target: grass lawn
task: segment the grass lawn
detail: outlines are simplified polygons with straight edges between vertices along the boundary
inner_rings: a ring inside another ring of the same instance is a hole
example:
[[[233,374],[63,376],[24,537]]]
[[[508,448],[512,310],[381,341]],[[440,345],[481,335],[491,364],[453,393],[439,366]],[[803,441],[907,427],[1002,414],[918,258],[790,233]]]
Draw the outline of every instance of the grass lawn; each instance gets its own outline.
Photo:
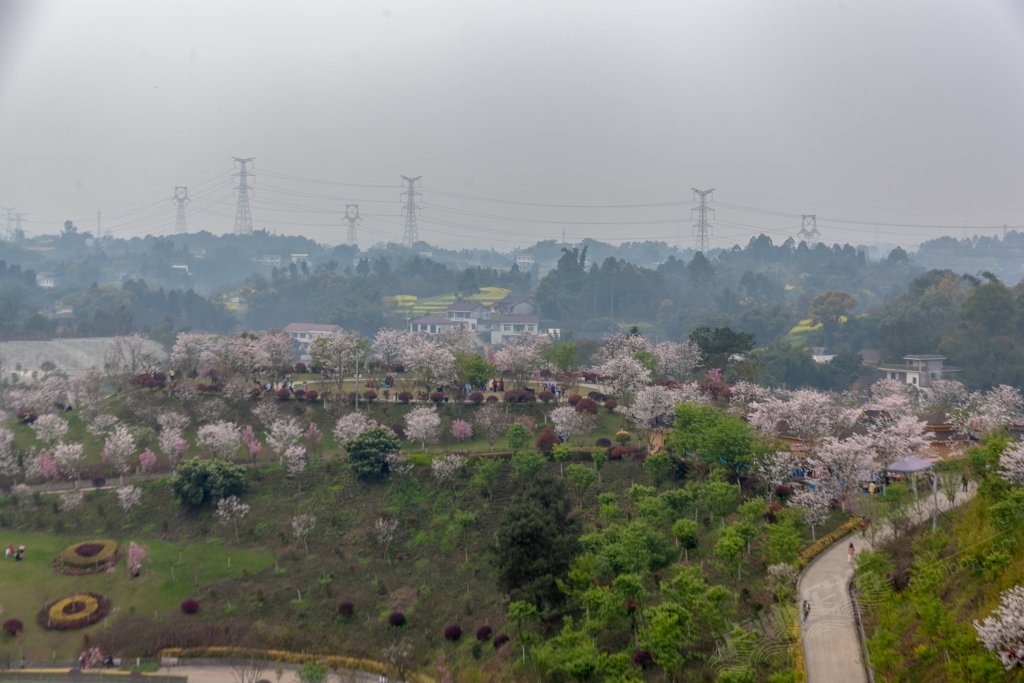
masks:
[[[109,620],[121,613],[163,613],[176,611],[181,601],[191,596],[195,588],[260,572],[274,563],[270,552],[224,546],[219,538],[185,544],[175,542],[137,538],[116,538],[126,548],[128,541],[135,540],[148,549],[150,557],[143,562],[142,576],[132,579],[122,559],[114,571],[80,576],[61,575],[51,567],[51,560],[67,546],[93,538],[19,531],[4,529],[3,547],[10,543],[27,545],[26,558],[19,563],[12,558],[0,561],[0,599],[3,609],[2,620],[17,618],[24,623],[24,632],[15,639],[0,635],[0,663],[9,657],[16,662],[22,656],[33,662],[73,659],[81,649],[83,634],[102,632]],[[111,600],[111,615],[86,629],[63,631],[47,631],[37,624],[37,614],[45,604],[77,592],[96,592]]]

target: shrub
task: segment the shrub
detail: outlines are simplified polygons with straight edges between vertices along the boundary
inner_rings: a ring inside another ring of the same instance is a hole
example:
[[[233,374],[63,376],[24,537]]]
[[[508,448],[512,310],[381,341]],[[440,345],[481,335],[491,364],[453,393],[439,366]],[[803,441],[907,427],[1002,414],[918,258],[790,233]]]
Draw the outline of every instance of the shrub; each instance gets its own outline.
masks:
[[[395,422],[388,426],[400,439],[404,437],[404,424],[400,422]]]
[[[198,601],[192,598],[190,598],[181,602],[180,609],[183,614],[192,615],[198,612],[200,606]]]
[[[41,627],[50,630],[68,630],[81,628],[96,623],[105,617],[109,611],[109,601],[103,596],[96,593],[78,593],[49,603],[38,613],[38,622]]]
[[[775,494],[781,499],[785,499],[793,494],[793,487],[787,484],[780,484],[775,487]]]
[[[306,399],[312,401],[318,400],[319,394],[316,390],[310,390],[306,392]]]
[[[468,400],[474,404],[478,405],[484,401],[484,394],[479,391],[472,391],[468,396]]]
[[[493,631],[492,627],[489,625],[482,625],[475,631],[475,636],[478,641],[485,641],[491,638]]]
[[[283,401],[289,399],[292,393],[285,387],[281,387],[277,392],[278,399]]]
[[[626,455],[630,453],[630,449],[628,447],[619,445],[621,446],[616,446],[610,449],[609,454],[609,458],[612,460],[622,460]]]
[[[590,391],[587,396],[591,400],[598,402],[602,402],[607,400],[607,396],[602,393],[595,391]]]
[[[363,397],[368,403],[372,403],[376,400],[378,396],[375,390],[367,390],[363,392]]]
[[[294,372],[299,373],[307,373],[307,367],[304,362],[297,362],[294,367]]]
[[[604,407],[610,412],[614,412],[618,405],[617,401],[614,399],[608,399],[604,401]]]
[[[542,390],[542,391],[538,393],[537,397],[546,404],[547,403],[554,399],[554,395],[550,392],[546,390]]]
[[[16,635],[23,630],[23,624],[19,619],[12,618],[3,622],[2,628],[5,634],[12,637]]]
[[[609,448],[612,444],[611,440],[606,437],[601,437],[595,441],[595,446],[603,448]]]
[[[115,541],[107,539],[97,539],[74,544],[64,549],[58,558],[61,568],[71,568],[90,571],[102,571],[110,564],[116,561],[118,545]]]
[[[389,614],[388,618],[388,622],[390,626],[395,627],[400,627],[406,624],[406,616],[401,612],[396,611]]]
[[[632,660],[633,664],[644,669],[645,669],[653,665],[654,661],[653,655],[648,650],[638,649],[633,653]]]
[[[452,641],[456,641],[460,639],[463,633],[461,628],[459,625],[453,624],[454,625],[449,625],[444,628],[443,633],[445,640]]]
[[[194,458],[180,464],[172,481],[172,489],[174,493],[184,505],[194,508],[199,507],[211,501],[245,493],[247,471],[236,464],[221,460],[202,460]]]
[[[599,411],[599,406],[597,402],[590,398],[583,398],[575,404],[575,408],[578,412],[592,415],[596,415]]]
[[[354,612],[354,606],[352,602],[348,601],[342,601],[338,606],[338,614],[343,617],[347,618],[352,616]]]
[[[504,397],[505,402],[512,403],[521,403],[534,402],[537,400],[535,394],[531,391],[524,389],[513,389],[505,392]]]
[[[496,650],[506,643],[509,642],[510,638],[507,634],[502,633],[496,636],[493,641],[493,645]]]
[[[409,403],[412,398],[412,394],[407,391],[402,391],[397,394],[397,400],[402,403]]]
[[[294,391],[294,395],[297,400],[304,400],[306,394],[305,390],[302,389],[298,389]]]
[[[551,427],[547,427],[535,438],[535,446],[541,453],[550,454],[553,446],[559,443],[559,440],[557,435]]]
[[[488,396],[485,399],[487,403],[494,403],[498,402],[498,397],[492,394]]]
[[[434,391],[429,394],[429,399],[435,403],[440,403],[444,401],[445,397],[442,391]]]
[[[583,397],[579,395],[575,394],[568,397],[567,401],[571,406],[575,407],[579,401],[581,401]]]

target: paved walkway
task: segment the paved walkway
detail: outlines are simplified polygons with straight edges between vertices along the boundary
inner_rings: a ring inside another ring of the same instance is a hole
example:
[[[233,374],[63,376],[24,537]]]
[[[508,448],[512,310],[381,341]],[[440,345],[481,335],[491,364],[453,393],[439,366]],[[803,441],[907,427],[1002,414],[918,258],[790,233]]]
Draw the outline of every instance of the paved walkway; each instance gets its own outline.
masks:
[[[157,672],[161,674],[180,676],[187,676],[188,683],[240,683],[232,666],[224,665],[192,666],[184,665],[182,666],[163,667]],[[258,678],[281,683],[299,683],[298,671],[293,667],[283,667],[282,674],[279,679],[276,673],[276,668],[278,664],[271,662]],[[365,672],[345,671],[341,677],[341,683],[378,683],[382,679],[379,675]],[[331,680],[338,680],[332,674]]]
[[[848,559],[848,545],[852,541],[857,552],[873,547],[861,533],[847,535],[820,555],[804,570],[798,586],[798,602],[808,601],[811,608],[802,636],[808,683],[868,683],[867,665],[863,660],[857,625],[848,588],[853,575],[854,564]],[[930,497],[921,499],[917,513],[918,519],[923,521],[930,518],[934,504]],[[957,492],[955,507],[974,497],[973,485],[967,493]],[[950,508],[948,499],[940,493],[938,500],[940,511]],[[882,542],[888,535],[884,531],[877,534],[876,541]]]

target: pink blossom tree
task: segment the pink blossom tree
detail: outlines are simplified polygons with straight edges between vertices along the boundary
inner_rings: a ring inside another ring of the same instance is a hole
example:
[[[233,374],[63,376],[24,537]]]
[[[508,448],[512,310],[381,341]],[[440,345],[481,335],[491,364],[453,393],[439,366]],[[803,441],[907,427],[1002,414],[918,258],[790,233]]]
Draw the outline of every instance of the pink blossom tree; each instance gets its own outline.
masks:
[[[60,473],[64,475],[67,479],[74,481],[76,489],[78,485],[80,474],[80,466],[84,451],[84,446],[80,443],[62,443],[53,448],[53,460]]]
[[[239,542],[239,533],[238,524],[247,517],[250,511],[250,505],[241,501],[238,496],[233,495],[220,499],[217,504],[215,515],[219,523],[224,526],[229,526],[233,527],[236,543]]]
[[[320,442],[323,436],[316,423],[310,422],[303,436],[304,440],[311,446]]]
[[[570,406],[566,406],[553,409],[548,416],[556,431],[565,441],[569,441],[576,437],[585,435],[592,431],[595,425],[594,418],[588,414],[576,410]]]
[[[40,477],[51,481],[57,479],[60,475],[60,470],[52,454],[45,451],[40,451],[32,460],[28,469],[29,476],[34,477]]]
[[[1000,594],[1000,604],[988,618],[973,623],[978,639],[987,650],[996,654],[1007,671],[1024,665],[1024,586],[1016,585]]]
[[[212,453],[214,457],[225,459],[231,456],[239,446],[241,434],[240,427],[232,421],[219,421],[200,427],[197,433],[197,444]]]
[[[255,435],[255,431],[251,425],[244,425],[242,433],[242,443],[246,450],[252,458],[254,464],[257,457],[262,450],[262,444]]]
[[[344,415],[339,418],[333,430],[333,435],[339,444],[354,438],[370,427],[370,423],[365,414],[358,412],[352,412]]]
[[[441,430],[441,419],[435,406],[422,406],[414,409],[405,415],[405,433],[407,438],[414,441],[419,441],[424,451],[427,443],[433,444],[439,439]]]
[[[999,385],[987,392],[975,392],[968,397],[966,407],[954,413],[953,420],[959,431],[973,438],[980,438],[994,430],[1009,426],[1019,420],[1024,409],[1024,399],[1018,389],[1005,385]]]
[[[142,563],[148,556],[148,552],[145,548],[134,541],[131,541],[128,546],[127,558],[126,559],[131,576],[137,576],[141,573]]]
[[[496,353],[494,362],[495,366],[502,375],[509,377],[512,385],[516,387],[524,387],[534,372],[544,364],[543,353],[551,343],[549,336],[525,333],[507,341],[501,350]]]
[[[141,473],[145,473],[151,471],[155,466],[157,462],[157,456],[151,449],[147,448],[138,455],[138,471]]]
[[[140,504],[143,494],[142,489],[134,485],[120,486],[116,492],[118,500],[125,513],[129,513],[134,508]]]
[[[437,342],[442,346],[454,353],[473,353],[475,349],[475,341],[476,335],[469,330],[459,327],[447,327],[440,332],[437,336]]]
[[[504,433],[510,422],[510,419],[506,409],[496,402],[482,407],[475,413],[474,422],[480,430],[486,437],[490,446],[494,446],[497,436]]]
[[[158,442],[160,449],[168,459],[173,467],[176,467],[181,458],[187,450],[188,444],[180,432],[172,430],[162,430],[158,436]]]
[[[456,419],[452,422],[451,431],[452,436],[458,441],[467,441],[473,437],[473,429],[471,424],[463,420]]]

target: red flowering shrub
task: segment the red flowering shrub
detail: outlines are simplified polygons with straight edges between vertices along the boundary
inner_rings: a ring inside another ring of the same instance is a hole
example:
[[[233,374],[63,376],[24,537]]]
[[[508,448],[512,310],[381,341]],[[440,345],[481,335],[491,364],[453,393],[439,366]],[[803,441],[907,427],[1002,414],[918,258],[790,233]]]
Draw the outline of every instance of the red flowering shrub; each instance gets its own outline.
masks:
[[[183,614],[190,615],[197,613],[200,606],[198,601],[192,598],[190,598],[181,602],[180,609]]]
[[[353,603],[348,601],[344,601],[339,604],[338,609],[338,614],[343,617],[349,617],[353,615],[354,611],[354,607]]]
[[[429,399],[435,403],[439,403],[444,401],[445,396],[444,396],[443,392],[439,391],[430,392]]]
[[[503,633],[496,636],[493,641],[493,645],[495,649],[499,648],[510,640],[509,636]]]
[[[610,412],[614,412],[618,405],[617,400],[609,398],[604,401],[604,407]]]
[[[611,440],[606,437],[601,437],[594,442],[597,447],[608,448],[612,446]]]
[[[294,372],[299,373],[307,373],[307,367],[304,362],[297,362],[294,367]]]
[[[375,402],[378,397],[376,391],[372,390],[367,390],[363,392],[363,398],[369,403]]]
[[[579,401],[581,401],[583,397],[577,394],[575,394],[568,397],[567,401],[571,406],[575,407]]]
[[[16,635],[23,630],[23,624],[20,620],[12,618],[3,622],[2,628],[5,634],[12,637]]]
[[[409,403],[413,396],[407,391],[402,391],[397,394],[397,398],[399,402],[404,403]]]
[[[633,653],[632,660],[633,664],[642,668],[645,669],[653,665],[654,661],[653,655],[648,650],[638,649]]]
[[[308,390],[306,393],[306,399],[312,401],[318,400],[319,394],[316,390]]]
[[[449,641],[456,641],[460,639],[463,633],[461,627],[458,625],[452,624],[454,625],[449,625],[444,628],[443,633],[444,638]]]
[[[388,622],[390,626],[396,627],[400,627],[406,624],[407,621],[405,615],[401,612],[396,611],[389,614],[388,618]]]
[[[550,401],[554,399],[554,395],[550,392],[546,390],[543,390],[537,394],[537,398],[538,398],[545,403],[549,403]]]
[[[550,426],[545,428],[541,432],[535,439],[535,446],[541,453],[548,454],[550,453],[553,446],[559,443],[558,436]]]
[[[630,453],[630,449],[628,447],[619,445],[621,446],[616,446],[610,449],[609,454],[609,458],[612,460],[621,460]]]
[[[306,392],[302,389],[299,389],[295,390],[294,395],[296,399],[301,401],[302,399],[303,401],[306,396]]]
[[[493,395],[489,395],[485,399],[487,403],[494,403],[498,402],[498,400],[497,396]]]
[[[599,412],[599,406],[597,402],[590,398],[583,398],[574,405],[577,412],[595,415]]]
[[[282,387],[277,391],[277,395],[280,400],[284,401],[289,399],[292,393],[286,387]]]
[[[491,638],[493,631],[492,627],[489,625],[482,625],[475,631],[475,636],[478,641],[485,641]]]
[[[483,402],[484,398],[484,394],[479,391],[473,391],[467,397],[469,401],[477,405]]]

